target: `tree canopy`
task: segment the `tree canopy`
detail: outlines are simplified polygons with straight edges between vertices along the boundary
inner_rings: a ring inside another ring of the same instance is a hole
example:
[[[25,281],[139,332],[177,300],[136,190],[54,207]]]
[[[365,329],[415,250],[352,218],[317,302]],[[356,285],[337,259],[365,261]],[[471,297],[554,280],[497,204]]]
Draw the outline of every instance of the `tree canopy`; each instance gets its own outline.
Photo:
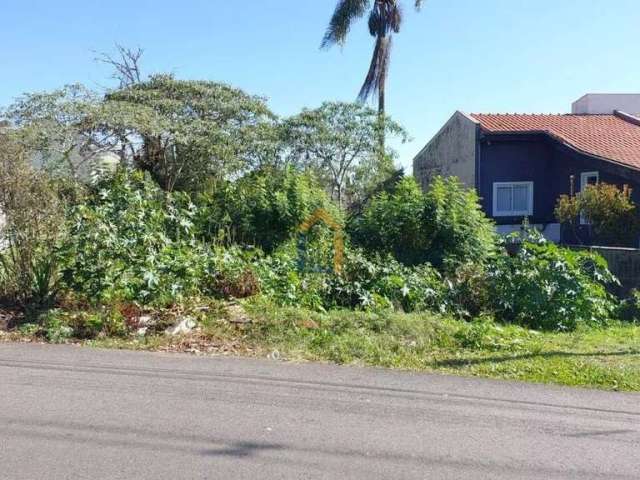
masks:
[[[50,92],[25,95],[6,110],[5,115],[20,130],[24,143],[41,157],[46,165],[62,168],[76,176],[78,168],[77,161],[89,161],[93,156],[106,151],[116,153],[123,164],[133,165],[150,173],[165,190],[192,187],[209,178],[221,178],[239,173],[254,164],[267,162],[266,156],[275,155],[277,136],[269,131],[276,128],[275,117],[261,97],[251,95],[222,83],[207,81],[179,80],[170,75],[155,75],[147,80],[114,90],[102,96],[80,85],[72,85]]]
[[[155,75],[146,81],[109,93],[105,99],[102,115],[106,128],[120,132],[122,145],[129,148],[134,163],[143,170],[150,172],[163,188],[171,191],[177,186],[193,185],[206,177],[222,178],[244,170],[257,159],[265,150],[258,133],[273,127],[275,118],[262,98],[246,94],[241,90],[218,82],[178,80],[169,75]]]
[[[4,115],[14,127],[26,150],[48,170],[78,179],[86,177],[107,154],[109,162],[144,170],[166,191],[180,190],[201,191],[212,184],[238,178],[256,169],[293,167],[313,174],[336,202],[345,207],[368,197],[375,187],[393,174],[395,152],[377,141],[381,132],[405,142],[407,134],[400,125],[388,118],[382,118],[370,107],[357,103],[327,102],[315,109],[307,109],[283,121],[272,113],[263,98],[222,83],[202,80],[181,80],[167,74],[153,75],[143,80],[137,66],[137,52],[131,52],[134,72],[122,78],[119,87],[101,94],[76,83],[50,92],[26,94],[5,110]],[[122,68],[126,70],[130,65],[123,60]]]
[[[326,102],[316,109],[306,109],[285,122],[286,140],[295,163],[311,170],[319,177],[335,201],[344,206],[362,197],[367,191],[393,173],[394,169],[393,162],[394,152],[388,149],[380,156],[379,145],[376,140],[381,129],[403,141],[407,140],[407,134],[401,126],[390,119],[381,122],[376,111],[359,103]]]

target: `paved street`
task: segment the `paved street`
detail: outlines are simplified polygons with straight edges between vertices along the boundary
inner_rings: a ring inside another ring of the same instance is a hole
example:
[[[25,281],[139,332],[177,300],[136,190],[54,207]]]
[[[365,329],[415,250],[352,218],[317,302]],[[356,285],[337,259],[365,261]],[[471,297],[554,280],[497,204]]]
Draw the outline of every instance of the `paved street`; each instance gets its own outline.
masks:
[[[452,377],[311,364],[289,364],[270,361],[95,350],[77,347],[0,344],[0,478],[13,480],[96,479],[476,479],[640,479],[640,395],[610,393]]]

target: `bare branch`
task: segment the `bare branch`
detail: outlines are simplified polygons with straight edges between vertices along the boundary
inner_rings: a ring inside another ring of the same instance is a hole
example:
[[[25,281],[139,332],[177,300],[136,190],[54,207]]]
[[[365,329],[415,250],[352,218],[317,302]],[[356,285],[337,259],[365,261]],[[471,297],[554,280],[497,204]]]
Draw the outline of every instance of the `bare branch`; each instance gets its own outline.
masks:
[[[140,60],[144,52],[142,48],[131,49],[116,43],[117,54],[113,55],[106,53],[99,53],[95,60],[113,67],[114,71],[112,78],[118,80],[120,88],[126,88],[141,82],[142,78],[140,64]]]

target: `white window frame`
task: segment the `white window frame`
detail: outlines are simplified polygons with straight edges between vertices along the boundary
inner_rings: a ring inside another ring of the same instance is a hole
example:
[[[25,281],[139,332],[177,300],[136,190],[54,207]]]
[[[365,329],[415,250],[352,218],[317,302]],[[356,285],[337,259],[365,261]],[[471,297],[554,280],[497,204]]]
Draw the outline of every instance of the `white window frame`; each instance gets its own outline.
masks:
[[[534,185],[534,181],[520,181],[516,182],[493,182],[493,217],[508,217],[531,216],[533,215]],[[507,186],[511,187],[520,186],[527,186],[529,195],[528,202],[528,209],[525,211],[506,211],[498,212],[497,192],[499,187],[504,187]]]
[[[582,172],[580,175],[580,190],[582,193],[588,184],[589,178],[596,177],[596,184],[599,183],[599,171],[591,171],[589,172]],[[589,225],[589,223],[581,211],[580,216],[580,225]]]
[[[581,180],[580,188],[580,192],[584,190],[588,184],[588,179],[592,177],[596,177],[596,183],[600,182],[599,181],[599,172],[597,171],[594,171],[590,172],[582,172],[580,176]]]

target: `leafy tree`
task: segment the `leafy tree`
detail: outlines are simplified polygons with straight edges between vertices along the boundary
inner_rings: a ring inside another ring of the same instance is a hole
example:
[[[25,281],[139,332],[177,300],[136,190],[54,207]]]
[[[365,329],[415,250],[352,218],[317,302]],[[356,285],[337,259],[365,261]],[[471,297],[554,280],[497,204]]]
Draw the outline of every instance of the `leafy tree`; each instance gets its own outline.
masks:
[[[353,240],[371,251],[392,253],[401,262],[411,265],[428,262],[441,269],[451,270],[457,266],[468,262],[483,263],[494,253],[496,238],[492,223],[484,214],[480,208],[477,195],[474,190],[467,189],[454,177],[446,178],[436,177],[424,194],[413,178],[405,178],[399,182],[393,193],[384,192],[375,197],[365,209],[362,216],[353,219],[350,225]]]
[[[169,75],[155,75],[146,81],[109,93],[106,97],[103,113],[107,128],[121,133],[122,143],[129,147],[135,164],[143,170],[148,171],[165,190],[193,187],[209,176],[219,179],[246,169],[252,156],[256,154],[253,148],[256,130],[272,122],[274,118],[262,98],[249,95],[238,89],[215,82],[178,80]]]
[[[199,228],[208,239],[217,238],[229,242],[233,241],[258,246],[269,253],[281,243],[292,237],[306,219],[318,208],[323,208],[333,212],[334,216],[339,217],[323,190],[314,181],[310,176],[299,172],[292,168],[278,169],[271,167],[267,167],[251,172],[234,182],[228,182],[224,188],[218,188],[209,193],[202,193],[195,202],[203,208],[198,219]]]
[[[384,123],[386,84],[390,60],[390,54],[393,34],[400,32],[403,15],[399,0],[346,0],[338,0],[337,4],[322,42],[322,48],[330,47],[335,44],[344,45],[353,22],[360,18],[371,8],[368,24],[370,35],[376,39],[375,45],[368,72],[359,94],[359,99],[363,101],[377,93],[378,97],[378,111]],[[383,128],[379,133],[380,148],[383,152],[386,132]],[[422,5],[423,0],[415,0],[415,8],[419,10]]]
[[[206,178],[220,179],[240,173],[255,164],[267,163],[276,152],[277,137],[271,131],[275,127],[275,118],[262,99],[221,83],[205,81],[182,81],[168,75],[156,75],[108,93],[104,98],[80,85],[73,85],[52,92],[24,95],[4,114],[21,132],[27,148],[37,153],[44,164],[79,177],[80,170],[78,162],[87,162],[106,151],[117,154],[123,164],[134,165],[150,174],[166,190],[198,188]]]
[[[640,230],[640,224],[635,205],[631,198],[631,189],[626,185],[621,188],[607,183],[600,182],[595,185],[589,185],[582,191],[574,195],[562,195],[558,200],[555,211],[555,215],[559,222],[570,228],[573,232],[575,237],[580,240],[578,225],[581,218],[585,220],[593,241],[608,245],[627,246],[636,244]]]
[[[108,135],[97,132],[92,122],[100,109],[100,98],[96,93],[79,84],[72,84],[50,92],[29,93],[20,97],[1,114],[13,125],[13,132],[23,148],[31,154],[33,162],[41,166],[50,173],[78,178],[82,176],[101,155],[113,148],[113,139]]]
[[[376,138],[381,127],[376,112],[370,108],[356,103],[326,102],[316,109],[303,111],[298,115],[287,120],[284,125],[286,142],[289,148],[289,156],[294,159],[293,163],[312,170],[326,187],[335,201],[344,206],[362,197],[368,191],[393,173],[393,152],[388,150],[382,158],[377,153]],[[400,125],[389,119],[384,123],[384,128],[388,134],[397,136],[404,142],[407,138],[406,133]]]

